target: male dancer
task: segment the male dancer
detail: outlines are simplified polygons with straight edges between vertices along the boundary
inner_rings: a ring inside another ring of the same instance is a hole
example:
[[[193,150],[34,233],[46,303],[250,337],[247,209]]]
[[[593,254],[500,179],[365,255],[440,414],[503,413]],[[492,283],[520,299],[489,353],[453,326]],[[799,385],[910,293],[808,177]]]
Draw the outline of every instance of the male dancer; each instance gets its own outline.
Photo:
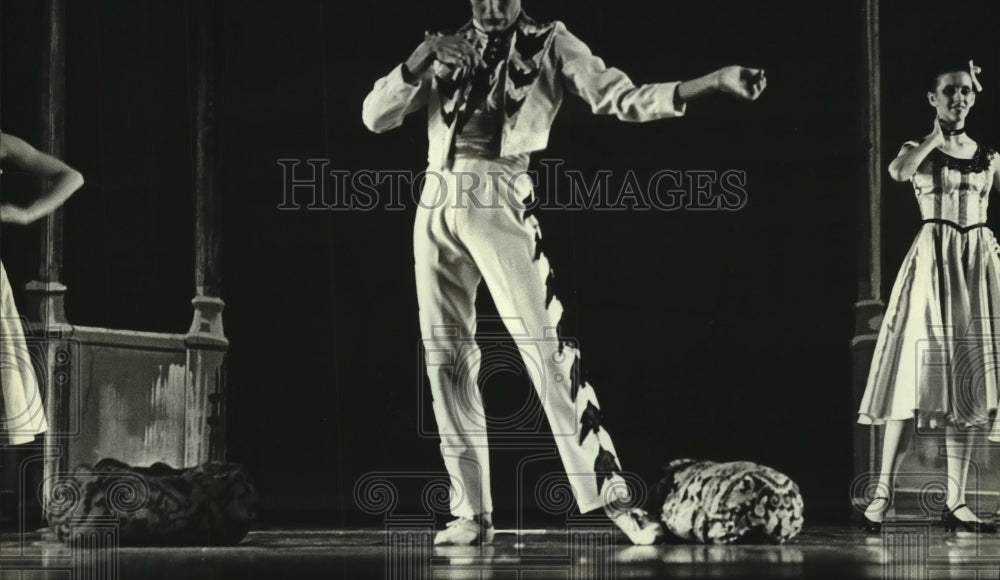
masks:
[[[493,531],[485,415],[476,384],[480,355],[474,344],[476,325],[475,300],[478,284],[484,279],[508,330],[520,349],[548,419],[580,511],[587,512],[601,507],[635,544],[650,544],[661,532],[642,509],[630,507],[614,446],[602,425],[594,388],[580,379],[577,364],[581,352],[559,339],[557,329],[563,308],[550,290],[552,271],[540,247],[541,235],[537,220],[524,212],[533,194],[526,171],[531,153],[546,148],[549,130],[566,92],[580,96],[599,114],[612,114],[625,121],[647,121],[683,115],[687,102],[717,91],[753,101],[765,88],[764,72],[732,65],[691,81],[635,86],[625,74],[607,66],[560,22],[538,23],[522,12],[520,0],[471,0],[472,20],[452,34],[429,34],[407,60],[377,82],[363,104],[363,121],[377,134],[399,126],[408,113],[428,107],[429,169],[415,221],[414,246],[419,318],[444,462],[452,480],[451,512],[457,519],[436,535],[435,544],[467,545],[492,541]]]

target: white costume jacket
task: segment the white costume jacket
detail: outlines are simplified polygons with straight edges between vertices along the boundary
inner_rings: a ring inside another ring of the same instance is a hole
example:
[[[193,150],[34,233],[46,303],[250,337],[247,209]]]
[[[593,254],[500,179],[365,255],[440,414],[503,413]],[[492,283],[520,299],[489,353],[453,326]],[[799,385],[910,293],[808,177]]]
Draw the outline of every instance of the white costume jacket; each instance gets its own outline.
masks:
[[[649,84],[637,87],[621,70],[610,68],[560,22],[539,24],[523,13],[515,24],[504,76],[504,121],[502,130],[500,157],[506,157],[543,150],[547,146],[549,131],[566,91],[584,98],[594,113],[615,115],[623,121],[642,122],[683,115],[686,106],[675,106],[676,82]],[[428,162],[431,168],[449,169],[457,115],[461,115],[469,93],[471,73],[462,68],[451,68],[436,62],[432,70],[411,85],[404,80],[401,64],[379,80],[364,102],[363,121],[370,130],[379,133],[398,127],[406,115],[425,106],[429,108],[428,138],[429,146]],[[470,21],[456,32],[481,51],[486,39]]]

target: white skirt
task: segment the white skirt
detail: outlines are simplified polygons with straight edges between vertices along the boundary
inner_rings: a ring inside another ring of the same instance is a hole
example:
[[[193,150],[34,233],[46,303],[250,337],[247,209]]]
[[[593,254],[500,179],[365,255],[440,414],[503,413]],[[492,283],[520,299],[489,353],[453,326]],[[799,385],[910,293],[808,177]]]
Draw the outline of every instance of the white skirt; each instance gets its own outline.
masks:
[[[27,344],[6,271],[0,263],[0,384],[2,391],[0,402],[0,444],[17,445],[33,441],[37,435],[46,431],[48,426],[43,403],[32,363],[32,354]]]
[[[888,420],[915,418],[923,426],[935,427],[942,424],[992,426],[989,439],[1000,442],[1000,426],[995,421],[1000,381],[1000,248],[992,232],[986,226],[965,230],[939,223],[925,223],[904,260],[892,290],[875,349],[865,392],[859,410],[859,423],[880,424]]]

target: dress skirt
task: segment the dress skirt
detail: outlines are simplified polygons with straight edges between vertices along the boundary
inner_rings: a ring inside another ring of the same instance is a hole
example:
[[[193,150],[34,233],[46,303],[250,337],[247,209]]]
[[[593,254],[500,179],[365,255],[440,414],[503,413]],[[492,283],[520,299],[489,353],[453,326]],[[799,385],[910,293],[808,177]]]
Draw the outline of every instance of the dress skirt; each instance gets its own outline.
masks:
[[[37,435],[46,431],[48,426],[44,406],[32,364],[32,355],[26,340],[5,269],[0,263],[0,385],[2,392],[0,399],[0,445],[17,445],[33,441]]]
[[[995,423],[1000,377],[1000,249],[992,232],[982,224],[968,228],[937,220],[927,220],[906,256],[895,281],[876,345],[866,388],[859,410],[859,422],[863,424],[882,424],[887,420],[916,419],[922,427],[934,427],[950,424],[960,427],[985,426],[991,429],[989,439],[1000,442],[1000,426]]]

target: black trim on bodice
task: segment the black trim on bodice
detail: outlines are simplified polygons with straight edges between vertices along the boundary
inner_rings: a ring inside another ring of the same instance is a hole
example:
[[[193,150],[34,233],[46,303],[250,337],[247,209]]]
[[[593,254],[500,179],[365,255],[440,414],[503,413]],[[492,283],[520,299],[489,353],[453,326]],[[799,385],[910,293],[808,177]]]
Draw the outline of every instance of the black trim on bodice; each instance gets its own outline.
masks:
[[[980,173],[989,170],[992,157],[997,153],[991,148],[980,144],[975,153],[971,158],[966,159],[954,157],[936,148],[931,152],[930,157],[935,166],[944,166],[950,169],[964,173]]]

